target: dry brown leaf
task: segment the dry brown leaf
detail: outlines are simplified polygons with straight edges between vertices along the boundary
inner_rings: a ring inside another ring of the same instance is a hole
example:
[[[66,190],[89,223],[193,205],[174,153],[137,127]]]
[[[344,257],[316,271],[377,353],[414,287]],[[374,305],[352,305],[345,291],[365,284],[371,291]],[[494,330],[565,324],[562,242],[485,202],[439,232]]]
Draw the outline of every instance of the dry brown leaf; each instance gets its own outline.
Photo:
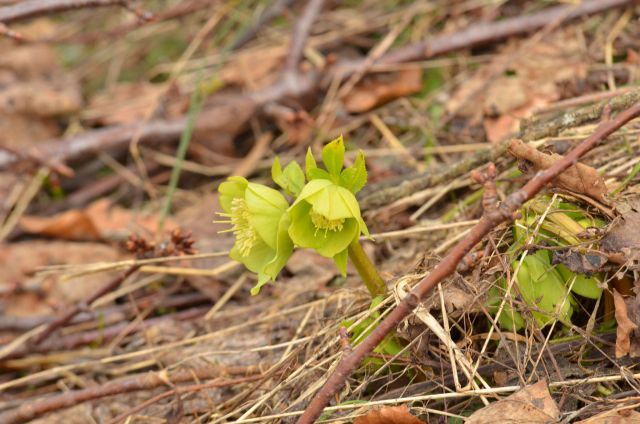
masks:
[[[636,199],[635,201],[619,202],[616,205],[616,209],[621,216],[611,226],[607,233],[601,241],[601,245],[604,250],[610,252],[619,252],[624,254],[627,260],[632,260],[640,258],[640,232],[637,231],[640,226],[640,202]]]
[[[178,89],[168,92],[163,85],[144,82],[137,83],[121,83],[104,92],[100,93],[93,97],[87,109],[83,114],[83,118],[105,125],[111,125],[128,123],[144,119],[152,114],[159,106],[163,106],[163,118],[168,119],[178,117],[186,110],[186,99],[179,94]]]
[[[640,412],[629,409],[612,410],[604,412],[584,420],[576,422],[575,424],[640,424]]]
[[[112,205],[108,199],[101,199],[81,210],[70,210],[50,217],[26,216],[21,218],[19,224],[21,229],[28,233],[37,234],[69,240],[88,240],[123,239],[132,233],[149,234],[155,234],[158,226],[159,217],[154,214],[139,214],[121,207]],[[178,227],[172,220],[168,219],[165,223],[165,230],[170,231]]]
[[[422,88],[422,70],[415,68],[411,68],[392,73],[381,73],[365,76],[343,99],[346,110],[352,113],[361,113],[366,112],[397,98],[405,96],[419,92]]]
[[[267,48],[253,49],[246,52],[238,52],[232,59],[220,72],[221,79],[228,85],[236,85],[246,87],[253,90],[259,89],[267,86],[275,81],[279,74],[277,71],[283,62],[283,59],[287,52],[287,49],[280,46]]]
[[[630,353],[631,347],[631,336],[633,335],[634,331],[638,329],[638,325],[630,319],[627,304],[623,296],[614,289],[613,292],[613,296],[615,308],[615,318],[618,325],[616,336],[616,357],[619,358],[625,356]]]
[[[371,411],[364,416],[358,417],[353,424],[424,424],[424,422],[410,413],[408,407],[404,405],[393,407],[384,407],[381,409]]]
[[[101,261],[108,262],[121,259],[120,255],[116,248],[100,243],[96,243],[57,241],[42,241],[36,240],[0,245],[0,267],[3,271],[0,281],[0,286],[4,290],[10,290],[13,285],[21,285],[29,287],[35,284],[40,290],[41,294],[37,295],[27,290],[14,293],[10,296],[10,300],[2,308],[3,314],[12,315],[31,315],[52,312],[51,306],[57,304],[64,305],[76,302],[85,298],[114,277],[112,273],[102,273],[61,281],[58,275],[34,278],[35,272],[40,268],[45,266],[69,264],[82,264]]]
[[[489,405],[473,413],[464,423],[469,424],[504,423],[521,423],[523,418],[526,417],[526,422],[530,424],[544,424],[556,422],[560,416],[560,412],[555,402],[551,397],[546,383],[544,380],[526,387],[504,399]]]
[[[535,44],[527,43],[527,54],[521,54],[522,45],[528,41],[518,40],[514,41],[502,48],[492,61],[484,65],[455,91],[445,106],[449,113],[467,117],[472,125],[483,123],[489,141],[496,142],[518,129],[519,120],[530,115],[532,111],[559,99],[559,83],[584,78],[587,70],[582,49],[577,37],[570,30],[554,32]]]
[[[578,163],[559,175],[551,184],[579,194],[584,194],[605,204],[609,204],[606,196],[607,192],[607,188],[603,178],[595,169],[585,164]],[[539,151],[535,148],[519,140],[513,139],[508,148],[510,154],[520,160],[526,161],[532,164],[535,171],[547,169],[563,157],[557,154],[547,154]]]

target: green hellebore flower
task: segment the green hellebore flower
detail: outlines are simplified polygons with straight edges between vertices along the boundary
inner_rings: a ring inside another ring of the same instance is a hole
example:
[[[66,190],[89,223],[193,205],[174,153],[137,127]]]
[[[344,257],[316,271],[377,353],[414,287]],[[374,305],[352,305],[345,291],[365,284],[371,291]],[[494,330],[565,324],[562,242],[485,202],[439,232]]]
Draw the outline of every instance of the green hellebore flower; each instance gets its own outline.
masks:
[[[258,284],[250,291],[254,295],[259,293],[260,288],[270,280],[274,280],[286,263],[293,251],[293,245],[287,230],[290,224],[288,212],[289,204],[280,192],[264,185],[249,182],[243,177],[231,177],[219,186],[220,202],[224,212],[219,215],[229,219],[221,222],[231,223],[232,227],[229,231],[234,233],[236,241],[230,252],[230,257],[244,264],[249,270],[258,274]]]
[[[289,209],[291,224],[289,228],[289,235],[291,239],[297,246],[314,249],[324,256],[333,258],[344,276],[346,272],[347,250],[350,243],[358,238],[361,233],[368,235],[368,230],[362,218],[357,200],[352,192],[328,179],[315,179],[307,183],[294,203]]]

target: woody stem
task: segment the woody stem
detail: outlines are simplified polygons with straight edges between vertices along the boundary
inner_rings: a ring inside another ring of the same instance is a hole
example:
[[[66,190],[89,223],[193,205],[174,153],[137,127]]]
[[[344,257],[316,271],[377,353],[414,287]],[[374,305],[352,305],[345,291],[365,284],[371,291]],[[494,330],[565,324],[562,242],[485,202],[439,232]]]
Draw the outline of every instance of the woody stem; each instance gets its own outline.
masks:
[[[360,275],[365,285],[373,298],[384,295],[386,290],[386,285],[384,281],[380,276],[376,268],[364,251],[357,237],[348,247],[348,256]]]

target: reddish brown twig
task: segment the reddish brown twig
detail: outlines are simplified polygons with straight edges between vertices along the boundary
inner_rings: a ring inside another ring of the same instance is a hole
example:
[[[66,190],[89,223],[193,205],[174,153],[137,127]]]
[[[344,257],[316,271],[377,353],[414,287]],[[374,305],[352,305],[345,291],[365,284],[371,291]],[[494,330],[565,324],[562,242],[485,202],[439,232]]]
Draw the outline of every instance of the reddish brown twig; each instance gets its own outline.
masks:
[[[414,44],[391,51],[379,59],[376,63],[389,64],[429,57],[454,51],[463,48],[485,44],[539,29],[549,22],[564,18],[564,21],[631,4],[636,0],[589,0],[577,6],[560,6],[547,9],[535,14],[507,19],[494,23],[472,25],[457,33],[432,37],[430,41]],[[250,93],[227,96],[213,108],[205,108],[197,120],[196,131],[204,131],[208,134],[222,133],[234,134],[229,128],[237,129],[250,120],[254,113],[270,103],[277,103],[285,98],[296,98],[313,91],[337,74],[347,76],[364,66],[366,59],[341,61],[321,72],[316,70],[297,74],[297,78],[282,78],[272,86]],[[96,151],[109,149],[124,148],[136,134],[141,134],[140,142],[155,143],[175,141],[183,131],[186,122],[183,117],[172,121],[156,121],[148,123],[137,123],[89,131],[76,137],[65,139],[53,139],[39,143],[37,153],[39,157],[53,158],[62,162]],[[20,157],[13,155],[0,155],[0,170],[5,169],[12,164],[20,161]],[[212,97],[219,100],[220,95]],[[496,27],[501,31],[493,31]]]
[[[591,135],[563,158],[547,169],[539,172],[522,188],[508,196],[497,208],[491,207],[484,212],[479,222],[463,240],[457,244],[445,258],[435,267],[431,273],[417,284],[414,288],[389,314],[367,338],[363,341],[349,354],[344,356],[334,372],[316,394],[307,408],[299,419],[298,424],[313,423],[320,415],[333,396],[342,388],[347,378],[386,336],[397,327],[432,289],[455,271],[457,265],[468,252],[498,225],[503,222],[513,220],[523,203],[535,196],[541,189],[564,171],[578,162],[579,158],[608,136],[632,119],[640,115],[640,101],[613,119],[602,122]]]
[[[183,370],[170,374],[162,372],[151,372],[132,376],[108,382],[102,385],[80,390],[75,390],[38,401],[23,403],[20,407],[0,414],[0,422],[4,424],[22,423],[51,412],[70,407],[87,401],[130,392],[153,389],[169,384],[175,384],[219,377],[222,373],[229,373],[229,369],[213,367],[191,370]],[[220,380],[209,383],[208,387],[226,387],[259,379],[262,376],[258,375],[229,380]],[[259,367],[255,367],[254,373],[260,372]],[[247,374],[250,370],[245,369],[242,373]]]

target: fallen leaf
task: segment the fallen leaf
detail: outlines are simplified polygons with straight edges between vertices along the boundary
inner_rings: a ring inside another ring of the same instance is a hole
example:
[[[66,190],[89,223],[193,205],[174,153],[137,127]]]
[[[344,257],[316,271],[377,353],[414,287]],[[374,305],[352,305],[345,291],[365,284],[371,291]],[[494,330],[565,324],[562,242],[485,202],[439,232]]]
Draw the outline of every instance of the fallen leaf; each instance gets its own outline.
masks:
[[[543,423],[545,424],[557,421],[560,415],[560,412],[555,402],[550,395],[546,382],[543,380],[535,384],[526,387],[504,399],[491,404],[473,413],[464,423],[469,424],[504,423],[521,423],[524,416],[528,424]]]
[[[347,111],[351,113],[361,113],[366,112],[397,98],[405,96],[419,92],[422,88],[422,71],[417,68],[410,68],[392,73],[379,73],[366,76],[357,84],[353,88],[343,99],[344,105]]]
[[[455,91],[445,106],[448,113],[466,118],[471,127],[483,123],[488,140],[495,143],[517,130],[520,119],[527,117],[536,109],[547,105],[561,97],[559,86],[564,82],[586,77],[587,67],[583,59],[583,49],[574,33],[570,29],[549,34],[543,41],[526,45],[527,54],[520,54],[523,44],[529,41],[515,40],[501,48],[491,61],[481,66],[472,77],[465,80]]]
[[[371,411],[355,420],[354,424],[424,424],[424,421],[409,413],[409,408],[404,405],[393,407],[384,407],[380,409]]]
[[[628,305],[624,297],[614,289],[613,292],[613,296],[615,308],[615,318],[618,325],[616,336],[616,357],[619,358],[627,355],[632,352],[632,337],[638,329],[638,325],[629,317],[629,310]],[[637,352],[633,352],[632,357],[637,356]]]
[[[576,422],[575,424],[640,424],[640,413],[630,409],[615,409],[598,414],[587,419]]]
[[[603,178],[595,169],[585,164],[578,163],[569,168],[552,181],[553,185],[560,187],[573,192],[586,195],[605,204],[609,203],[606,197],[607,192],[607,188]],[[518,159],[532,164],[535,171],[547,169],[563,157],[557,154],[547,154],[539,151],[534,147],[527,144],[515,138],[510,144],[508,149],[509,153]]]
[[[121,256],[116,248],[100,243],[31,240],[22,242],[0,245],[0,267],[3,271],[0,283],[3,292],[11,292],[9,300],[1,307],[4,315],[31,315],[52,313],[52,305],[68,305],[86,298],[97,289],[113,278],[114,273],[101,273],[78,277],[63,281],[58,273],[40,277],[34,277],[35,272],[41,267],[55,265],[82,264],[101,261],[108,262],[119,260]],[[11,293],[12,286],[19,289]]]
[[[587,250],[583,252],[572,249],[568,249],[564,250],[552,250],[552,264],[563,264],[571,271],[575,273],[590,276],[598,272],[602,271],[603,266],[608,262],[608,256],[596,250]]]
[[[180,94],[178,89],[167,91],[164,85],[145,82],[137,83],[122,83],[94,96],[83,114],[83,118],[105,125],[124,124],[144,119],[152,114],[161,106],[163,111],[162,115],[164,119],[176,118],[184,112],[186,108],[185,98]]]
[[[632,261],[640,258],[640,232],[637,231],[640,226],[640,203],[637,199],[633,201],[621,202],[616,203],[616,209],[620,216],[611,225],[607,233],[601,241],[601,246],[605,251],[622,253],[625,257],[627,261]]]
[[[132,233],[155,234],[159,223],[159,216],[155,214],[147,214],[139,213],[117,206],[112,205],[108,199],[100,199],[84,209],[70,210],[50,217],[30,216],[23,216],[19,222],[20,228],[27,233],[36,234],[69,240],[101,240],[108,239],[123,240]],[[178,227],[173,220],[168,218],[165,222],[165,230],[170,231]]]

